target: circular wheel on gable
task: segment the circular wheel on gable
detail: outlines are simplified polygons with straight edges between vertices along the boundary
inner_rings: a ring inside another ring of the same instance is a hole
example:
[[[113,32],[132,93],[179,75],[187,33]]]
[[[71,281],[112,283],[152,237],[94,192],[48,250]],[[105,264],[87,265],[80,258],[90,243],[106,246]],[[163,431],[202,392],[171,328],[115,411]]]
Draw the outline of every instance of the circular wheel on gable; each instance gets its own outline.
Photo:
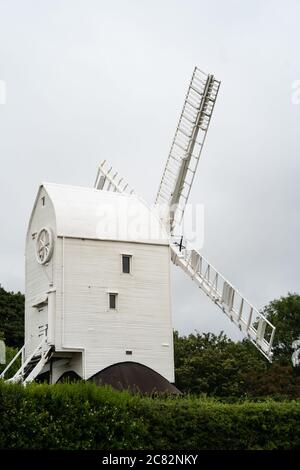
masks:
[[[50,261],[53,252],[54,246],[54,239],[53,234],[51,229],[47,227],[43,227],[39,232],[37,236],[36,243],[36,256],[38,263],[43,264],[45,264]]]

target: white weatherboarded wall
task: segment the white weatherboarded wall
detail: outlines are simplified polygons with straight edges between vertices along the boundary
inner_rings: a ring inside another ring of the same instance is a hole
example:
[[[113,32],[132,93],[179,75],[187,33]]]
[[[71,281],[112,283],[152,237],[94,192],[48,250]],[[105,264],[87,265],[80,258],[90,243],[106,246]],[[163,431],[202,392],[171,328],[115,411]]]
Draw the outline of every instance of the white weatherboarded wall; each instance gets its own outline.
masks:
[[[45,226],[50,226],[55,234],[56,224],[55,211],[53,205],[44,188],[40,188],[28,229],[26,241],[25,264],[25,343],[29,340],[30,336],[33,336],[26,349],[26,357],[37,347],[40,339],[39,332],[48,321],[47,314],[47,305],[36,307],[32,306],[47,298],[47,293],[51,287],[51,284],[55,285],[55,277],[54,277],[56,262],[55,260],[56,256],[55,247],[52,258],[48,264],[43,266],[37,262],[35,249],[36,245],[36,236],[40,229]],[[42,198],[44,198],[44,206]]]
[[[158,372],[172,382],[174,381],[173,348],[170,300],[170,258],[169,247],[149,244],[65,238],[60,237],[57,241],[57,257],[63,261],[57,265],[57,310],[62,312],[61,317],[57,317],[56,338],[56,349],[64,348],[81,348],[85,350],[85,377],[87,378],[111,364],[130,360],[144,364]],[[132,271],[129,275],[122,273],[122,254],[130,254],[132,258]],[[109,292],[118,294],[116,311],[109,309],[108,296]],[[132,355],[127,355],[125,351],[132,351]]]

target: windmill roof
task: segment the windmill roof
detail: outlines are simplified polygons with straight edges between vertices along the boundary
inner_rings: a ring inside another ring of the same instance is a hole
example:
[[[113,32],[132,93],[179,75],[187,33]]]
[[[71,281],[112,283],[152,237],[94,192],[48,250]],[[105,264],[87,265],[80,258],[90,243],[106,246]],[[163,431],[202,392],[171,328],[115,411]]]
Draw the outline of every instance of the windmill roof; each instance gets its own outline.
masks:
[[[43,183],[40,189],[44,188],[52,202],[56,218],[56,230],[57,236],[109,240],[117,240],[161,244],[169,244],[169,237],[166,231],[154,209],[150,207],[138,196],[91,188],[48,183]]]

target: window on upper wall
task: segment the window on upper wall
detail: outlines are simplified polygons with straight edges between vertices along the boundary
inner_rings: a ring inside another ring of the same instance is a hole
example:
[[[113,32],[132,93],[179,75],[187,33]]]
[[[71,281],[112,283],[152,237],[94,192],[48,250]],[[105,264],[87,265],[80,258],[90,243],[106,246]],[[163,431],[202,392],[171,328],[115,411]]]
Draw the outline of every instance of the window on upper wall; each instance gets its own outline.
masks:
[[[42,206],[45,206],[45,197],[44,195],[41,199]]]
[[[125,273],[129,274],[131,271],[131,255],[122,255],[122,272]]]
[[[117,307],[117,294],[115,293],[109,293],[109,309],[114,309],[114,311]]]

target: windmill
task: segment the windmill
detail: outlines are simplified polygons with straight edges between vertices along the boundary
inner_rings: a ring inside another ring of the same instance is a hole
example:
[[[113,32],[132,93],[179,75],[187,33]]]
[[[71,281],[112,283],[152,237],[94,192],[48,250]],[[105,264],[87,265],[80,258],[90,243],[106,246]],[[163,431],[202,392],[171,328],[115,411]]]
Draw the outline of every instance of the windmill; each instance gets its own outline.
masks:
[[[19,381],[25,384],[42,377],[54,384],[67,375],[134,390],[178,392],[174,385],[174,360],[170,297],[170,260],[184,272],[249,339],[270,362],[275,328],[245,297],[208,262],[198,250],[177,242],[176,231],[182,222],[221,83],[212,75],[207,75],[195,67],[153,208],[149,206],[104,160],[99,167],[94,187],[90,188],[44,183],[39,187],[27,230],[25,257],[25,343],[0,376],[14,382]],[[9,378],[9,372],[17,358],[21,358],[21,366],[13,376]]]
[[[272,355],[272,345],[275,332],[275,328],[263,314],[256,308],[197,250],[184,247],[174,239],[175,228],[180,226],[189,197],[215,105],[218,94],[220,83],[212,74],[206,74],[195,66],[184,102],[183,107],[155,201],[155,206],[159,208],[161,219],[170,235],[171,261],[185,272],[188,277],[208,296],[270,362]],[[95,188],[122,192],[127,191],[127,183],[120,187],[118,173],[114,173],[111,167],[107,167],[104,160],[99,168],[95,184]]]

